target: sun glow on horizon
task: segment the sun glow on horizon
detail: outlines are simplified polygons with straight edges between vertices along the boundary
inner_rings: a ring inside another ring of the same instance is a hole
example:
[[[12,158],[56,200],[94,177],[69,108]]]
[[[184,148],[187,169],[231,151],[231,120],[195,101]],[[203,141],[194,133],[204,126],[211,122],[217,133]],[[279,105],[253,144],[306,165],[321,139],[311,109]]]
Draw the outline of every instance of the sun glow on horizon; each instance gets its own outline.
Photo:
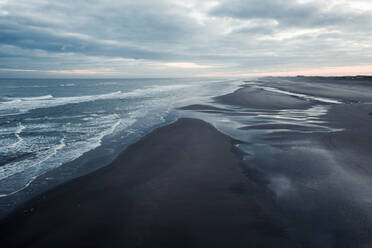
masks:
[[[220,73],[220,72],[200,74],[196,75],[199,77],[251,77],[274,76],[296,76],[300,75],[307,76],[350,76],[363,75],[372,76],[372,65],[367,65],[363,66],[352,66],[332,67],[316,68],[310,69],[306,69],[290,71],[281,71],[263,72],[241,73],[243,72],[227,73]]]

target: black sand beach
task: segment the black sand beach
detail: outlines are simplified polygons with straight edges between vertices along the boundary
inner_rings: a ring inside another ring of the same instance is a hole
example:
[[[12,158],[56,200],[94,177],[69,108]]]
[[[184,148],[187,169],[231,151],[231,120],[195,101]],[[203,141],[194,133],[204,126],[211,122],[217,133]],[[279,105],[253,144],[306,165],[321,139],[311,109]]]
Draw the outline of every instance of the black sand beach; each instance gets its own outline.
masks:
[[[295,247],[285,234],[285,228],[279,216],[272,207],[270,195],[243,175],[238,157],[232,150],[232,139],[220,133],[208,124],[198,120],[188,119],[181,119],[172,125],[158,129],[127,149],[109,166],[85,177],[72,181],[33,200],[20,209],[1,225],[2,247],[183,247],[244,247],[251,245],[258,247]]]
[[[275,115],[277,111],[290,109],[301,110],[317,106],[327,107],[327,112],[318,118],[312,117],[303,121],[303,125],[287,123],[249,123],[238,130],[249,132],[268,131],[249,143],[233,139],[215,129],[212,125],[200,120],[183,118],[170,125],[157,129],[123,151],[112,164],[86,176],[76,179],[39,196],[18,209],[0,224],[0,236],[2,247],[325,247],[372,247],[372,156],[370,152],[372,145],[372,103],[372,82],[352,83],[328,78],[319,80],[310,88],[307,79],[271,79],[265,79],[265,85],[274,85],[295,93],[342,99],[340,104],[331,104],[290,95],[269,92],[246,85],[235,92],[215,99],[219,104],[230,105],[243,109],[242,115],[249,109],[259,109],[268,115]],[[184,106],[185,111],[195,111],[228,114],[227,108],[199,105]],[[247,149],[243,152],[236,148],[236,144],[244,145]],[[329,128],[324,130],[315,125],[305,125],[313,122]],[[331,97],[325,92],[332,92]]]

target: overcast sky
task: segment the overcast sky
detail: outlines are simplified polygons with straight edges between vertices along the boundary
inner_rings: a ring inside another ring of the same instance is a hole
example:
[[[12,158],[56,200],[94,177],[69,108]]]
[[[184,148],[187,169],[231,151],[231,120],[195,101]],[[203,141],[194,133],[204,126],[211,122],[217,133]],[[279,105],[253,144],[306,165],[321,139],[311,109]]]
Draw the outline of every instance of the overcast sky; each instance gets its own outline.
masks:
[[[204,0],[55,0],[0,0],[0,77],[161,77],[212,76],[231,77],[240,76],[300,74],[313,75],[372,74],[372,1],[367,0]]]

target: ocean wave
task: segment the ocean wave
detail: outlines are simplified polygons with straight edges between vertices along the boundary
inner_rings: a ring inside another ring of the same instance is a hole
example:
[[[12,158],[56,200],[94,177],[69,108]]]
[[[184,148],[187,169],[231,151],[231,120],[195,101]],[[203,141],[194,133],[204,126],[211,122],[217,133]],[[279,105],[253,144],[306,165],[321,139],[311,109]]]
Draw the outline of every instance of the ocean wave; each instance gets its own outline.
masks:
[[[15,181],[9,185],[6,183],[3,185],[5,186],[0,192],[0,197],[8,196],[16,193],[27,187],[39,176],[43,174],[53,167],[56,168],[56,165],[60,165],[58,159],[55,161],[50,161],[51,164],[48,166],[53,166],[50,168],[46,168],[38,167],[46,163],[57,154],[59,150],[61,150],[66,146],[65,141],[65,135],[59,142],[59,143],[50,149],[49,149],[47,154],[40,159],[34,163],[31,164],[33,165],[27,168],[28,163],[24,161],[28,161],[27,159],[22,161],[13,163],[7,164],[1,168],[0,173],[0,180],[4,180],[13,176],[17,176],[18,173],[27,171],[31,169],[28,179],[27,177],[22,179],[23,182],[18,185],[16,184],[20,183]],[[14,189],[8,189],[9,186]]]
[[[102,86],[115,85],[119,85],[119,82],[102,82],[95,84],[98,86]]]
[[[25,118],[26,121],[42,121],[49,120],[53,121],[54,120],[58,120],[71,119],[82,118],[86,116],[87,115],[61,115],[63,116],[53,117],[46,116],[40,117],[33,117]],[[1,127],[1,122],[0,125]]]
[[[16,86],[18,85],[14,86],[13,85],[11,86],[6,87],[10,89],[25,88],[48,88],[48,86],[46,85],[20,85]]]
[[[66,84],[61,84],[58,86],[63,87],[70,87],[77,86],[73,83],[68,83]]]
[[[27,127],[24,126],[20,123],[17,129],[14,134],[16,136],[17,140],[17,142],[16,142],[10,147],[15,148],[17,147],[17,146],[23,142],[23,138],[20,136],[21,132]]]
[[[5,97],[2,99],[8,100],[8,103],[24,101],[30,101],[43,100],[52,99],[53,97],[53,96],[49,94],[49,95],[40,96],[34,97]]]
[[[113,114],[111,115],[103,116],[83,126],[77,125],[71,126],[67,124],[66,128],[71,130],[66,130],[65,134],[58,142],[51,140],[46,143],[50,143],[49,149],[41,149],[34,151],[36,155],[36,158],[26,158],[23,160],[11,162],[0,167],[0,181],[4,187],[0,189],[0,197],[8,196],[18,192],[27,187],[37,178],[48,171],[56,168],[65,163],[73,160],[79,157],[85,153],[101,145],[102,141],[105,137],[114,133],[120,129],[125,128],[133,124],[137,120],[133,118],[122,119],[118,114]],[[81,140],[72,139],[69,131],[80,131],[86,137]],[[24,176],[19,177],[20,173]],[[19,132],[20,128],[16,130]]]
[[[53,97],[52,95],[48,95],[36,97],[28,97],[8,98],[9,101],[0,103],[0,111],[16,109],[20,112],[26,112],[33,109],[54,107],[69,104],[74,104],[78,103],[94,101],[98,100],[117,99],[136,97],[148,96],[159,93],[167,91],[176,90],[190,86],[188,85],[166,85],[164,86],[154,86],[135,90],[128,92],[117,91],[105,94],[91,95],[68,97]]]

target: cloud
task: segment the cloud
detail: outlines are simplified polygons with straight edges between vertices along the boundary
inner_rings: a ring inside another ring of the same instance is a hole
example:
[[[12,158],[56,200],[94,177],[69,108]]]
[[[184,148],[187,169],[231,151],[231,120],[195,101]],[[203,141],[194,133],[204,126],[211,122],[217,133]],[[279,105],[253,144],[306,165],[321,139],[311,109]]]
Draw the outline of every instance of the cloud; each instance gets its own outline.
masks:
[[[287,0],[232,0],[228,1],[223,1],[211,11],[212,16],[213,15],[225,17],[230,17],[242,19],[272,19],[276,20],[280,23],[284,23],[297,25],[306,23],[308,19],[315,15],[319,12],[318,6],[312,3],[300,3],[295,1]],[[298,21],[300,22],[293,23],[294,20]]]
[[[268,19],[275,20],[280,28],[291,27],[316,28],[320,27],[339,26],[344,25],[356,27],[362,24],[362,26],[371,25],[371,12],[364,11],[348,8],[351,6],[339,4],[331,4],[332,1],[326,3],[318,1],[275,0],[225,0],[210,11],[210,14],[216,16],[250,20],[261,19]]]
[[[186,62],[173,62],[169,63],[165,63],[164,65],[168,67],[173,67],[178,68],[189,69],[202,68],[200,69],[208,68],[212,68],[212,66],[206,65],[202,65],[194,63]]]
[[[60,75],[63,71],[65,76],[80,74],[94,75],[89,72],[104,72],[99,75],[131,77],[129,76],[191,76],[199,74],[264,73],[270,71],[283,71],[332,66],[363,66],[372,64],[372,56],[367,51],[372,47],[372,4],[366,0],[345,1],[341,0],[330,0],[326,2],[319,0],[209,0],[202,1],[190,0],[90,0],[68,0],[64,1],[30,0],[4,1],[0,0],[0,69],[24,69],[23,73],[33,75]],[[0,70],[0,76],[17,76],[15,71]]]

